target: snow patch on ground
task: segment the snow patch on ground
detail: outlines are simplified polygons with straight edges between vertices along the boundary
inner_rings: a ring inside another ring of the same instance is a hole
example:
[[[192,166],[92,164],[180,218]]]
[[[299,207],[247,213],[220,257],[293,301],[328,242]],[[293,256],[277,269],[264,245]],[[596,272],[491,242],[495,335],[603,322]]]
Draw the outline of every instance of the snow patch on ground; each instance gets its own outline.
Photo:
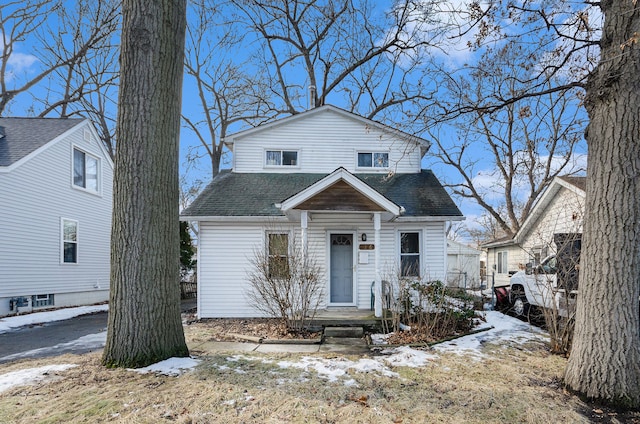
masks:
[[[357,361],[352,361],[345,358],[334,358],[330,359],[310,357],[304,357],[297,361],[280,361],[276,364],[282,369],[295,368],[307,371],[315,371],[319,377],[327,380],[331,382],[336,382],[347,377],[345,384],[351,385],[355,384],[349,376],[349,370],[359,373],[374,373],[389,377],[398,377],[398,374],[392,371],[380,361],[376,359],[364,358]]]
[[[496,311],[486,311],[486,323],[478,329],[490,328],[487,330],[442,343],[432,346],[436,351],[442,353],[446,352],[453,353],[460,355],[467,355],[475,359],[481,359],[487,356],[482,351],[483,345],[487,343],[502,344],[522,344],[536,340],[544,340],[548,334],[540,329],[516,318],[501,313]]]
[[[99,312],[108,311],[108,307],[107,303],[102,305],[86,306],[70,308],[66,308],[52,311],[41,312],[15,316],[5,317],[0,319],[0,333],[6,332],[19,327],[69,319],[79,316]]]
[[[11,372],[0,375],[0,393],[17,386],[21,386],[33,384],[44,381],[48,379],[52,379],[56,376],[50,374],[57,372],[66,370],[78,366],[73,364],[61,364],[59,365],[51,365],[34,368],[29,368]]]
[[[201,363],[201,360],[188,357],[181,358],[173,357],[143,368],[131,369],[133,371],[141,373],[153,373],[171,376],[178,376],[191,370]]]

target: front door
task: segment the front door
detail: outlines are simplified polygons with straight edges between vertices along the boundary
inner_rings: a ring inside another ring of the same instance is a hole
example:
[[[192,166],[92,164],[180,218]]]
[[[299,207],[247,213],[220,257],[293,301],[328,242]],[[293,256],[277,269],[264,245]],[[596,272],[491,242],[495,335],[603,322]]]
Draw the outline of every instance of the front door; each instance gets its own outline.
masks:
[[[331,234],[330,239],[330,303],[344,303],[353,304],[353,234]]]

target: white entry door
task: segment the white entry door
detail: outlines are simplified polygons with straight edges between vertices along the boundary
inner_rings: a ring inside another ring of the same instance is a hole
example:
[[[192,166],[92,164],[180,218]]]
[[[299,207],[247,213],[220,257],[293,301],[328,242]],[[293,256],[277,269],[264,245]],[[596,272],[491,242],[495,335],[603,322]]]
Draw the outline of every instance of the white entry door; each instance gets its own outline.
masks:
[[[353,304],[353,297],[353,234],[330,234],[330,303]]]

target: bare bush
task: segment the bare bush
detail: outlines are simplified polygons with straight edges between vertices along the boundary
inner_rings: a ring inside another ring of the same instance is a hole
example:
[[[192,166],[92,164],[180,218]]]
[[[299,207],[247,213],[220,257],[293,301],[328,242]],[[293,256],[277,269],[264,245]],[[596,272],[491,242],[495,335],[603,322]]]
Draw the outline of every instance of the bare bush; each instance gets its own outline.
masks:
[[[391,318],[391,326],[389,330],[395,332],[398,342],[429,342],[439,340],[449,336],[462,333],[470,330],[475,313],[473,308],[474,302],[469,296],[460,296],[458,292],[447,288],[440,280],[432,280],[401,277],[395,277],[389,285],[389,310],[383,315]],[[402,335],[401,331],[411,331]]]
[[[252,268],[248,275],[251,289],[247,294],[248,299],[255,308],[268,316],[282,320],[283,325],[290,331],[297,332],[304,332],[310,321],[314,318],[323,294],[324,283],[322,270],[315,259],[306,254],[296,245],[288,246],[288,237],[272,238],[264,249],[256,249],[251,260]]]

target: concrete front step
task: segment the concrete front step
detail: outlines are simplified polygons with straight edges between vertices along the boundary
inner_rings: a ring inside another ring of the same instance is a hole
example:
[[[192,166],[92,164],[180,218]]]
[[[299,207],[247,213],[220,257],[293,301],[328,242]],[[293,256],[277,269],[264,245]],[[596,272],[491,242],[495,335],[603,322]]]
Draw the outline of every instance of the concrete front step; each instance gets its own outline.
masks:
[[[363,337],[364,333],[363,327],[339,327],[325,327],[324,332],[324,338],[359,338]]]

